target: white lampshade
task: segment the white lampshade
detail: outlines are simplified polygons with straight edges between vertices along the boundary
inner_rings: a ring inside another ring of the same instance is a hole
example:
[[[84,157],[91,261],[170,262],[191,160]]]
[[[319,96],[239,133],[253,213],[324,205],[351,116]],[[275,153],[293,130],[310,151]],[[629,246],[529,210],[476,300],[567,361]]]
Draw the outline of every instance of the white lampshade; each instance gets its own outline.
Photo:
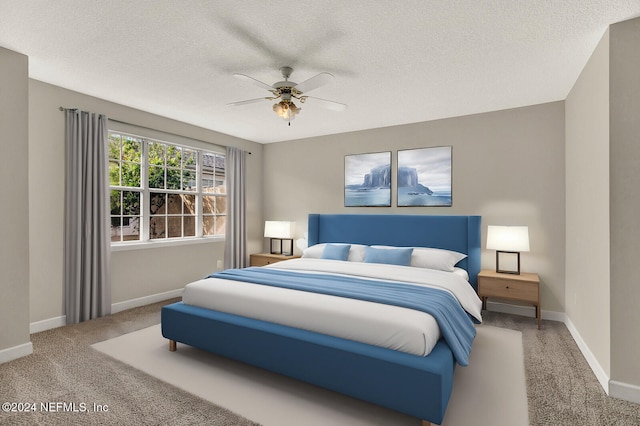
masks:
[[[528,226],[488,226],[487,237],[487,243],[486,248],[500,251],[513,252],[526,252],[530,251],[529,240]]]
[[[289,239],[293,238],[293,230],[295,222],[283,221],[265,221],[264,233],[264,237],[273,238]]]

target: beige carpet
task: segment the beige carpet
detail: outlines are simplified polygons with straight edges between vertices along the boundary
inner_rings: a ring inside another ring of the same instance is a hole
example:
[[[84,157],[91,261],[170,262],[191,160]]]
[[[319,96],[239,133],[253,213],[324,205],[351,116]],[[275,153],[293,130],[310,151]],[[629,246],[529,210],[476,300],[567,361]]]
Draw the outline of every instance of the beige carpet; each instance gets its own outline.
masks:
[[[34,354],[0,364],[0,403],[22,403],[22,409],[8,412],[0,411],[0,426],[104,426],[157,426],[161,425],[184,426],[198,425],[217,426],[260,426],[254,422],[149,375],[142,371],[91,348],[92,344],[146,328],[160,322],[160,309],[167,301],[141,307],[77,324],[52,329],[30,335],[34,350]],[[26,402],[36,404],[35,412],[26,410]],[[99,405],[102,409],[95,409],[95,404]]]
[[[346,426],[373,425],[420,425],[419,420],[408,416],[275,374],[216,356],[194,348],[179,344],[177,353],[168,352],[168,342],[162,336],[158,325],[92,345],[93,348],[149,374],[266,426],[303,425],[308,426],[333,424]],[[456,367],[453,393],[443,424],[448,426],[477,425],[528,425],[528,414],[521,332],[481,325],[471,354],[469,367]]]

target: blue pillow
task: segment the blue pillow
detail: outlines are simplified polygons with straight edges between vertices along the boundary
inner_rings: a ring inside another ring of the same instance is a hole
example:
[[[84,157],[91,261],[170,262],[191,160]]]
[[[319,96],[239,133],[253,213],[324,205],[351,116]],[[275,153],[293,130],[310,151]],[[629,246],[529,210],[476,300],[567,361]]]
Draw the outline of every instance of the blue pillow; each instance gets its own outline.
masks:
[[[323,259],[340,260],[344,261],[348,259],[350,249],[351,245],[349,244],[326,244],[321,257]]]
[[[409,266],[410,264],[413,248],[382,249],[370,247],[365,247],[365,254],[364,263],[378,263],[398,265],[405,266]]]

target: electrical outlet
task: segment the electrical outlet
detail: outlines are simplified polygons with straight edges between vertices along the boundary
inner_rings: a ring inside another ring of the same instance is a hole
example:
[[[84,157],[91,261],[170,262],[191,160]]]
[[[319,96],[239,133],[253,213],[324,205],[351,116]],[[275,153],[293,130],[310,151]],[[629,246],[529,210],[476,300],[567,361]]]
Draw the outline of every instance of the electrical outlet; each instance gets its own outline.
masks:
[[[216,265],[218,269],[222,269],[223,267],[223,261],[221,260],[217,260],[217,265]]]

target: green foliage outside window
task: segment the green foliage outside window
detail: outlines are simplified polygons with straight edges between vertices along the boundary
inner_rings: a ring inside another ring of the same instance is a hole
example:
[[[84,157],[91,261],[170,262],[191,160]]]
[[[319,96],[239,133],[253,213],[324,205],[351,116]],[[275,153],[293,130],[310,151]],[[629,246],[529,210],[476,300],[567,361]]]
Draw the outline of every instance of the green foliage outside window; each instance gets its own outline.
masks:
[[[142,141],[138,139],[126,136],[122,136],[115,134],[109,134],[109,167],[110,185],[135,188],[140,188],[141,170],[141,155]],[[136,216],[140,216],[140,196],[139,192],[131,191],[112,191],[111,196],[111,214],[115,215]]]
[[[112,241],[140,240],[141,201],[143,188],[149,188],[149,239],[195,235],[195,195],[197,188],[197,150],[155,141],[146,141],[138,137],[109,132],[109,175],[111,190],[111,209]],[[219,235],[224,233],[224,213],[227,198],[218,196],[215,201],[204,196],[204,215],[209,217],[204,218],[203,235]],[[216,162],[217,156],[211,153],[203,153],[204,164],[203,169],[202,188],[203,192],[224,194],[224,162],[222,166],[222,178],[218,183],[217,175],[220,171]],[[141,182],[142,168],[147,163],[147,182]],[[146,159],[143,154],[146,145]],[[124,228],[128,228],[125,234]]]

